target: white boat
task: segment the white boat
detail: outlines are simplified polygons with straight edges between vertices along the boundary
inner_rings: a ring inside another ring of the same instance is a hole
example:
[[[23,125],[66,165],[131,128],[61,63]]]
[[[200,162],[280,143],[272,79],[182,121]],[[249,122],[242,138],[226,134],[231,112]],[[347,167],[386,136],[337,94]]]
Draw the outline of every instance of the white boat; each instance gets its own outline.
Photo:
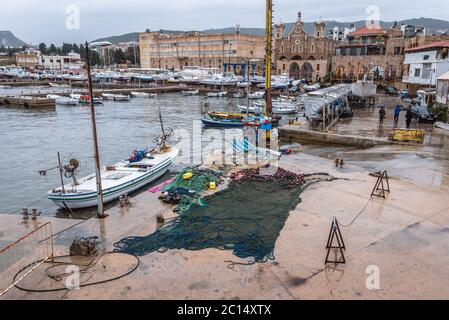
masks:
[[[124,95],[118,94],[114,96],[114,101],[130,101],[130,96],[128,95]]]
[[[198,84],[200,81],[199,77],[193,76],[182,76],[179,80],[180,83],[187,84]]]
[[[58,88],[70,88],[70,86],[66,84],[60,84],[49,82],[49,86],[51,87]]]
[[[254,105],[247,107],[249,106],[243,105],[237,105],[238,109],[243,113],[247,113],[245,112],[251,113],[262,114],[263,112],[263,111],[262,107],[258,106],[254,106]]]
[[[156,94],[154,93],[136,92],[131,92],[131,96],[134,98],[155,98],[156,96]]]
[[[207,93],[207,97],[225,97],[227,96],[227,92],[223,91],[225,92],[211,92]]]
[[[102,94],[103,99],[106,100],[114,100],[114,96],[116,95],[112,94],[111,94],[106,93]]]
[[[71,93],[70,95],[69,93],[69,97],[73,99],[75,99],[79,101],[81,98],[82,94]]]
[[[130,97],[128,95],[116,94],[109,94],[106,93],[102,94],[103,99],[107,100],[118,101],[130,101]]]
[[[50,94],[46,96],[49,99],[54,99],[56,104],[59,105],[78,105],[79,101],[79,99],[75,99],[75,98],[61,96],[57,95],[52,95]]]
[[[180,83],[180,79],[178,78],[170,78],[166,81],[169,83]]]
[[[285,102],[273,102],[272,105],[272,113],[277,114],[288,114],[295,113],[298,111],[298,107],[295,105],[291,103]],[[262,109],[264,106],[264,102],[253,102],[254,106]]]
[[[208,77],[201,80],[200,79],[200,84],[218,86],[232,86],[236,85],[237,81],[237,77],[233,74],[224,74],[226,75],[218,74],[213,74]]]
[[[265,94],[265,92],[263,91],[256,91],[256,92],[249,94],[249,98],[252,99],[263,99]]]
[[[304,85],[304,90],[308,92],[315,91],[319,89],[320,89],[321,86],[320,83],[314,83],[316,84],[308,85]]]
[[[241,92],[238,92],[233,94],[233,98],[243,98],[244,96],[245,95]]]
[[[139,161],[133,162],[126,160],[119,162],[114,165],[103,168],[100,173],[102,181],[103,201],[107,203],[117,199],[121,196],[135,191],[153,181],[163,175],[168,169],[178,154],[178,149],[174,148],[170,148],[167,152],[144,152],[143,158],[139,159]],[[63,189],[61,186],[48,192],[48,199],[54,202],[58,207],[75,209],[92,207],[97,205],[96,175],[94,174],[80,179],[75,179],[72,183],[65,185]]]
[[[247,88],[248,84],[248,82],[238,82],[237,85],[237,87],[242,88]]]
[[[182,91],[182,95],[187,96],[194,96],[199,94],[199,90],[195,90],[193,91]]]
[[[253,76],[250,76],[249,81],[250,79],[250,83],[257,84],[265,84],[265,77],[255,75],[251,75]]]

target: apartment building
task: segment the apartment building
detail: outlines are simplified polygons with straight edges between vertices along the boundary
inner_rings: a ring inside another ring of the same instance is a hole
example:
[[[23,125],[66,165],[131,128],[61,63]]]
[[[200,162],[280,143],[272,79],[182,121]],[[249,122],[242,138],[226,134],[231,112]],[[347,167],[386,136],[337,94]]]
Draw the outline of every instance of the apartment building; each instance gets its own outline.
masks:
[[[263,61],[265,53],[264,49],[265,45],[263,36],[246,35],[238,32],[231,34],[206,34],[199,32],[165,33],[156,32],[146,32],[141,34],[139,39],[141,66],[145,68],[174,69],[181,70],[184,68],[192,66],[199,66],[209,68],[215,68],[223,72],[225,71],[234,72],[238,74],[242,73],[242,69],[249,59],[258,59],[257,68],[256,72],[262,73],[264,63]]]

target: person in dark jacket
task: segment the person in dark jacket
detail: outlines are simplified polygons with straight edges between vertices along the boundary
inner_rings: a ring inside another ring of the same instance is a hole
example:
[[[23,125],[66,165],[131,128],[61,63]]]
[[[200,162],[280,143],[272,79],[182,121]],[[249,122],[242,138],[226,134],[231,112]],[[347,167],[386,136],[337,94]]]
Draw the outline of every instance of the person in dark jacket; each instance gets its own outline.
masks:
[[[412,111],[411,106],[409,106],[406,113],[405,117],[406,121],[406,128],[409,129],[411,128],[412,115]]]
[[[385,108],[386,107],[382,106],[379,111],[379,122],[381,126],[383,124],[386,113]]]

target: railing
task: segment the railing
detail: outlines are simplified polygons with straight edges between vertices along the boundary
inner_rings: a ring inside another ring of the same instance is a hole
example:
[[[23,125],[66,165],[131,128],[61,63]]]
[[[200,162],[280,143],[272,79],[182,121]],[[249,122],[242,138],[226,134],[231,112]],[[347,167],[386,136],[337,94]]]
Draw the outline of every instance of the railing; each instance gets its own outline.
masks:
[[[0,250],[0,297],[29,275],[42,264],[49,260],[53,259],[53,237],[51,223],[47,222],[26,235],[17,240],[11,244]]]

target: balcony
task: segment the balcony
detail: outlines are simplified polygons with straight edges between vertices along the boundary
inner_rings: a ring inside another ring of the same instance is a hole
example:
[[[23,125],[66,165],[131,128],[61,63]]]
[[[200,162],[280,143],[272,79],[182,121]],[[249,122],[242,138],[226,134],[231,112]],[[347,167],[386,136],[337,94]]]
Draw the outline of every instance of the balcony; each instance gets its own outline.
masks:
[[[408,75],[404,75],[402,78],[402,82],[407,83],[409,80],[409,76]]]

